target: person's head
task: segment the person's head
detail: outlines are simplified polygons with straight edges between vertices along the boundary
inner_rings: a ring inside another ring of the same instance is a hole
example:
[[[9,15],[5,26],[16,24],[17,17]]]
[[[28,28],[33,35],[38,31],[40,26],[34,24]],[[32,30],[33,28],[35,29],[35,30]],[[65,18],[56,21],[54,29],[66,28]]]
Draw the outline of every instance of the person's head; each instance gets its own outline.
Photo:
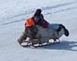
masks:
[[[40,15],[42,11],[41,9],[36,9],[35,14],[36,15]]]

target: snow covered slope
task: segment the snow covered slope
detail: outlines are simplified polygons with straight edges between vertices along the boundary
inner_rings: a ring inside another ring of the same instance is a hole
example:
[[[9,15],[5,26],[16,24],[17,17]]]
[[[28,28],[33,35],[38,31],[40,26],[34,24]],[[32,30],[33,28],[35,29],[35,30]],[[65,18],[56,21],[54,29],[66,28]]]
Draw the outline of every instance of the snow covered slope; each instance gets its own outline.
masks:
[[[72,60],[77,61],[77,0],[0,0],[0,61],[74,61]],[[43,14],[44,14],[46,20],[51,23],[60,23],[65,25],[66,27],[70,32],[70,36],[68,37],[63,36],[61,39],[61,43],[59,44],[49,46],[45,47],[38,48],[34,49],[30,48],[23,48],[18,44],[17,40],[22,33],[24,29],[24,19],[26,19],[30,16],[32,16],[34,12],[37,8],[41,8],[43,10]]]

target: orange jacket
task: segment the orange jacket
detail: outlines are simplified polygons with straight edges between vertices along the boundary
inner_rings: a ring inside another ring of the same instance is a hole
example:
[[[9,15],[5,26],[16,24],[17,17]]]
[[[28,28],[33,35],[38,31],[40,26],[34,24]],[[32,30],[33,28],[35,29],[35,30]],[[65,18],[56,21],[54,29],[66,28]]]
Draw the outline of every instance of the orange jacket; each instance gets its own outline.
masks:
[[[33,27],[31,26],[35,25],[35,23],[32,17],[30,18],[28,18],[25,23],[25,26],[28,27]]]

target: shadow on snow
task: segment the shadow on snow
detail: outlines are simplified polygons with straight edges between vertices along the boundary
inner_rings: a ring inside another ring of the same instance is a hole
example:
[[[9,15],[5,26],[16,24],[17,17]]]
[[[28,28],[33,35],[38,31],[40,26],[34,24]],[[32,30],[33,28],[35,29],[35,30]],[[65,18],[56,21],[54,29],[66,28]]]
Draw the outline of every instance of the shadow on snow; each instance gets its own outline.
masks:
[[[68,50],[73,51],[77,51],[77,42],[73,41],[63,41],[57,44],[54,44],[47,46],[40,47],[43,49],[50,49],[63,50]]]

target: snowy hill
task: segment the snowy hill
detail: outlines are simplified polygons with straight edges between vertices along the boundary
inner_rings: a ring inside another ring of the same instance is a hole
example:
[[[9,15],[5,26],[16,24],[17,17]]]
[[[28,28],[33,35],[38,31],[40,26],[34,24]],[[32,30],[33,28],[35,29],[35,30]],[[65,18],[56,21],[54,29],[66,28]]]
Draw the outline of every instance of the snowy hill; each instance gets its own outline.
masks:
[[[77,61],[77,33],[77,23],[76,25],[77,21],[77,1],[75,0],[1,0],[0,3],[0,61],[74,61],[72,60]],[[49,46],[40,48],[33,49],[31,48],[23,48],[18,44],[17,40],[22,33],[24,29],[24,19],[26,19],[34,14],[34,13],[37,8],[41,8],[43,10],[43,14],[44,14],[46,20],[51,23],[60,23],[65,25],[68,30],[69,28],[70,34],[70,36],[68,37],[63,36],[61,39],[61,43],[59,44]]]

